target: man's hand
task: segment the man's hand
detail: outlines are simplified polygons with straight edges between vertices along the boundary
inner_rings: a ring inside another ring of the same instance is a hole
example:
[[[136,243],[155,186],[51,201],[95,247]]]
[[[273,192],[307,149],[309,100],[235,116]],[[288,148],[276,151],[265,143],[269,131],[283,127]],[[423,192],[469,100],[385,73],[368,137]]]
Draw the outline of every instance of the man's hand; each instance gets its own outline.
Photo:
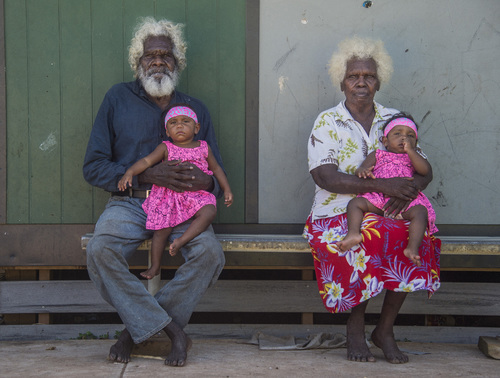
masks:
[[[153,167],[149,168],[138,177],[140,183],[149,183],[168,188],[176,192],[193,191],[203,190],[210,191],[213,189],[213,182],[212,177],[199,169],[196,165],[189,163],[177,161],[165,161]]]

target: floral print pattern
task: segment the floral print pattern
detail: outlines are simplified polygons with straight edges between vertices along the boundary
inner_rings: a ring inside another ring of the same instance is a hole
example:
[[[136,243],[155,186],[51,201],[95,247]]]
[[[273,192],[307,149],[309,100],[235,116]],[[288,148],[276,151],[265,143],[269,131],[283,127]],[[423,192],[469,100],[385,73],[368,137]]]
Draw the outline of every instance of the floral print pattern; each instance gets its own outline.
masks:
[[[313,221],[309,217],[304,230],[304,236],[308,239],[314,260],[319,292],[326,308],[331,312],[343,312],[377,295],[384,289],[400,292],[413,292],[419,290],[427,290],[430,297],[440,286],[440,240],[426,232],[419,250],[422,266],[417,268],[403,253],[408,241],[408,221],[385,218],[372,213],[366,213],[362,223],[363,242],[344,253],[335,248],[336,242],[343,239],[347,230],[347,218],[345,214],[326,219]]]

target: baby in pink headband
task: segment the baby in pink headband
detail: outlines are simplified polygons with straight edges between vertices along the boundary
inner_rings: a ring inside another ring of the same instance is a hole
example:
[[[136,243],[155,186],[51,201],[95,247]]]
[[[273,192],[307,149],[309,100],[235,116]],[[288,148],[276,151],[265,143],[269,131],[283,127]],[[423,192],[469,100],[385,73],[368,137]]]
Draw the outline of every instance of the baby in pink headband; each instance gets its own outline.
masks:
[[[174,257],[182,246],[207,229],[216,216],[216,199],[214,195],[205,191],[193,191],[177,192],[167,188],[153,185],[150,194],[142,206],[147,215],[146,228],[154,231],[151,249],[151,267],[140,275],[144,277],[150,279],[159,274],[162,254],[166,246],[173,227],[189,220],[191,223],[183,235],[176,239],[170,244],[169,253]],[[164,141],[149,155],[138,161],[127,170],[118,184],[118,188],[122,191],[132,186],[132,178],[154,165],[162,161],[173,161],[178,164],[188,162],[196,165],[204,172],[216,177],[224,194],[226,207],[233,203],[233,196],[226,176],[223,170],[217,162],[208,144],[202,140],[195,141],[194,138],[200,128],[196,113],[188,104],[176,104],[169,109],[165,118],[166,135],[173,141]]]
[[[417,127],[412,117],[408,114],[400,113],[388,120],[384,127],[384,136],[380,139],[386,150],[379,149],[369,154],[364,161],[354,173],[359,177],[365,179],[403,177],[411,180],[415,172],[423,176],[427,175],[432,169],[426,158],[421,155],[417,146]],[[408,245],[404,248],[404,254],[418,266],[422,265],[419,254],[419,248],[425,232],[432,234],[438,231],[435,225],[436,215],[428,199],[423,193],[419,193],[416,199],[410,202],[400,215],[402,219],[410,220]],[[365,212],[371,212],[385,216],[384,207],[390,198],[381,193],[372,192],[361,194],[349,202],[347,209],[348,232],[345,238],[336,244],[337,248],[344,252],[350,249],[363,241],[363,236],[360,231],[361,224]]]

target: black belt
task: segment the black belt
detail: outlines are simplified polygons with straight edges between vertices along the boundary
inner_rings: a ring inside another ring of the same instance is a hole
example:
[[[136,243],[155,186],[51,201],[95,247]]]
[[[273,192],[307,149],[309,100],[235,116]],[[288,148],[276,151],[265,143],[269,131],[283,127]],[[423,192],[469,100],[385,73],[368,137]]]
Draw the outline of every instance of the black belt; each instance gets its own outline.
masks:
[[[130,197],[146,199],[149,195],[151,191],[152,190],[137,190],[130,188],[126,190],[117,192],[111,192],[112,197],[113,196],[126,196]]]

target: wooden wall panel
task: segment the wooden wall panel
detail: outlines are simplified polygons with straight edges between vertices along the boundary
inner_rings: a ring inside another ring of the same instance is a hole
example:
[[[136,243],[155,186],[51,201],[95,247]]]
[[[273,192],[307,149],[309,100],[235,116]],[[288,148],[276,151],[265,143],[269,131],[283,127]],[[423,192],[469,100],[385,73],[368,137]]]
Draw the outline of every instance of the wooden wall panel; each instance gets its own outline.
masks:
[[[29,223],[59,223],[61,219],[61,125],[60,121],[61,101],[60,65],[59,12],[57,0],[49,0],[42,2],[32,0],[27,2],[27,37],[28,59],[28,100],[29,112],[28,129],[30,157],[29,166],[30,208]]]
[[[82,174],[82,157],[85,153],[89,130],[93,120],[92,111],[92,69],[91,8],[88,2],[77,0],[61,1],[59,10],[60,24],[60,64],[61,118],[61,175],[62,179],[61,194],[62,213],[61,218],[61,223],[83,223],[92,217],[92,207],[88,205],[92,198],[92,188],[86,184]]]
[[[225,167],[234,197],[234,205],[227,209],[221,201],[218,208],[219,222],[228,223],[237,218],[240,223],[244,223],[246,194],[244,185],[245,169],[245,116],[245,61],[245,23],[241,21],[245,19],[245,9],[242,4],[231,0],[221,0],[219,4],[218,15],[220,22],[217,23],[218,52],[219,58],[218,70],[219,74],[217,87],[222,89],[219,95],[218,117],[219,121],[218,128],[218,141],[223,154]]]
[[[245,0],[105,0],[57,0],[35,1],[5,0],[5,15],[7,123],[7,200],[6,211],[8,224],[57,224],[94,223],[100,215],[109,195],[102,190],[90,187],[82,178],[81,167],[91,126],[105,93],[113,84],[134,79],[128,63],[128,48],[133,29],[139,17],[152,16],[185,23],[185,34],[188,44],[188,68],[183,74],[179,89],[201,99],[208,106],[214,121],[223,157],[237,201],[230,209],[220,209],[219,223],[244,223],[244,187],[245,42]]]
[[[30,210],[29,173],[30,151],[28,147],[29,136],[28,119],[28,65],[26,11],[25,2],[17,1],[6,1],[4,6],[5,14],[6,83],[7,109],[6,113],[7,127],[6,133],[7,137],[7,155],[6,159],[7,177],[7,201],[6,205],[7,223],[28,223]]]

